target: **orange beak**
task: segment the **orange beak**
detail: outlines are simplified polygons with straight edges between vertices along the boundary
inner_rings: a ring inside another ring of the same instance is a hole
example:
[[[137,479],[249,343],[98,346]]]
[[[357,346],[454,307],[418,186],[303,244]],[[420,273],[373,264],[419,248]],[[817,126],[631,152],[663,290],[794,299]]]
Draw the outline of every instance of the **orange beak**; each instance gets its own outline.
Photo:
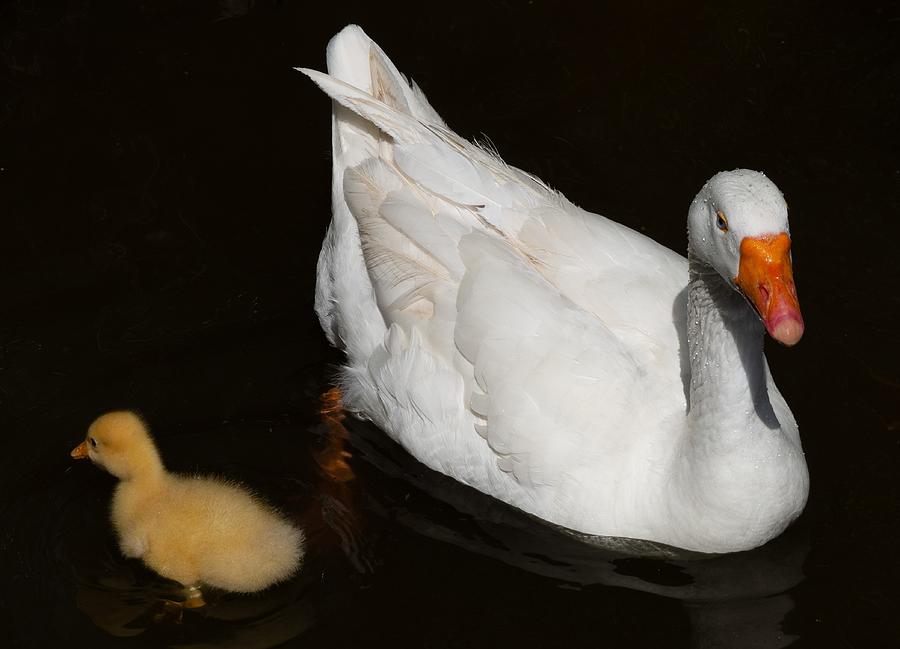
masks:
[[[741,241],[739,271],[734,281],[755,308],[770,335],[784,345],[791,346],[797,343],[803,335],[804,326],[794,282],[790,254],[791,239],[785,232],[777,235],[762,237],[746,237]]]
[[[85,440],[80,444],[72,450],[70,454],[72,458],[77,459],[86,459],[89,457],[88,450],[87,441]]]

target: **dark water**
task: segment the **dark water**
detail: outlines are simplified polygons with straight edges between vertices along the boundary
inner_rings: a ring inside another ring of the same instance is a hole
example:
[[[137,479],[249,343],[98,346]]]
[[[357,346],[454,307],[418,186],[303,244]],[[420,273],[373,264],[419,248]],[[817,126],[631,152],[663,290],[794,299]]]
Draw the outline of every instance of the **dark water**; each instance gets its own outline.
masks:
[[[900,162],[896,143],[900,108],[900,11],[888,3],[839,10],[816,3],[756,2],[730,8],[671,2],[584,7],[553,2],[389,8],[373,2],[322,3],[313,11],[299,2],[32,2],[21,0],[0,7],[0,216],[3,226],[0,382],[3,451],[0,468],[0,646],[457,647],[882,647],[900,642],[897,547],[900,443],[900,275]],[[329,215],[329,103],[292,65],[322,67],[327,38],[349,21],[359,22],[422,87],[450,124],[467,137],[487,134],[509,162],[538,174],[582,206],[615,218],[682,251],[687,205],[704,180],[718,170],[742,166],[764,169],[785,192],[791,208],[795,269],[808,332],[797,349],[768,348],[773,371],[801,426],[813,483],[807,511],[787,535],[756,551],[701,561],[640,559],[589,548],[419,466],[370,425],[319,418],[318,399],[340,357],[328,348],[312,313],[315,258]],[[119,555],[106,518],[113,480],[89,465],[73,465],[67,455],[96,414],[115,407],[136,407],[151,421],[170,469],[234,475],[266,495],[307,528],[311,548],[299,577],[258,597],[211,594],[209,607],[186,613],[180,623],[154,620],[155,607],[173,586]]]

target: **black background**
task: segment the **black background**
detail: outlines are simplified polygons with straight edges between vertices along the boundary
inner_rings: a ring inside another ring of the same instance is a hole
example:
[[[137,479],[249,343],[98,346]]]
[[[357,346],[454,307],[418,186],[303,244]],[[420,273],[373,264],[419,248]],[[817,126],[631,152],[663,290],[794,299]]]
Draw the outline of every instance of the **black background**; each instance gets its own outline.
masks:
[[[785,193],[791,210],[795,272],[808,332],[795,350],[767,346],[772,371],[799,421],[812,477],[811,500],[799,525],[810,546],[782,628],[810,647],[890,646],[900,638],[897,617],[898,456],[900,452],[900,333],[897,250],[900,231],[900,165],[896,134],[900,109],[900,13],[894,4],[637,2],[631,3],[498,2],[401,6],[374,2],[309,3],[226,0],[219,2],[17,1],[0,8],[0,269],[0,399],[2,403],[0,622],[14,645],[149,646],[178,642],[191,623],[126,639],[105,634],[76,605],[76,567],[97,545],[73,540],[74,529],[106,529],[104,510],[112,483],[88,466],[69,467],[68,452],[97,413],[117,407],[137,407],[152,423],[171,467],[236,473],[290,502],[285,480],[311,481],[309,450],[319,442],[314,401],[340,357],[328,347],[312,312],[316,256],[330,213],[329,101],[292,66],[323,68],[326,40],[348,22],[358,22],[421,87],[449,124],[466,138],[488,136],[508,162],[536,174],[588,210],[608,215],[682,252],[688,203],[705,180],[718,170],[745,167],[764,170]],[[643,646],[688,646],[690,618],[673,600],[604,585],[580,591],[402,528],[391,517],[372,514],[369,568],[331,567],[337,584],[308,597],[316,622],[290,646]],[[354,458],[367,492],[403,488],[362,459]],[[447,508],[422,496],[425,521]],[[106,531],[95,542],[119,566]]]

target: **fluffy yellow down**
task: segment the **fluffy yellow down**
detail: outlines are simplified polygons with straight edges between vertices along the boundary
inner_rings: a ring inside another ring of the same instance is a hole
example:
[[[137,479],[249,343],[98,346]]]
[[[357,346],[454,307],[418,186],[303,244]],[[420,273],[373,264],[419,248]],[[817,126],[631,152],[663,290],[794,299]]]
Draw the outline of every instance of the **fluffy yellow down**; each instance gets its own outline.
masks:
[[[113,498],[111,517],[123,553],[128,557],[141,558],[148,567],[165,577],[189,586],[204,584],[233,592],[255,592],[286,579],[298,570],[302,559],[304,539],[302,531],[287,521],[274,509],[237,484],[213,477],[187,476],[167,473],[145,423],[131,411],[117,411],[100,416],[89,428],[85,441],[72,452],[73,457],[87,457],[120,479]]]

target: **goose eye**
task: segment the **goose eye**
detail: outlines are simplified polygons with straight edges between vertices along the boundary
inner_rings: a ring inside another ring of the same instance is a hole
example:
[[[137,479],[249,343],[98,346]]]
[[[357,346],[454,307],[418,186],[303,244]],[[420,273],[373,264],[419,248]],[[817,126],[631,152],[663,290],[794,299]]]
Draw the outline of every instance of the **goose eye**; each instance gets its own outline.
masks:
[[[724,232],[728,231],[728,225],[726,217],[722,211],[718,211],[716,214],[716,226]]]
[[[92,447],[95,448],[97,447],[97,442],[95,438],[91,437],[89,440],[91,444]]]

